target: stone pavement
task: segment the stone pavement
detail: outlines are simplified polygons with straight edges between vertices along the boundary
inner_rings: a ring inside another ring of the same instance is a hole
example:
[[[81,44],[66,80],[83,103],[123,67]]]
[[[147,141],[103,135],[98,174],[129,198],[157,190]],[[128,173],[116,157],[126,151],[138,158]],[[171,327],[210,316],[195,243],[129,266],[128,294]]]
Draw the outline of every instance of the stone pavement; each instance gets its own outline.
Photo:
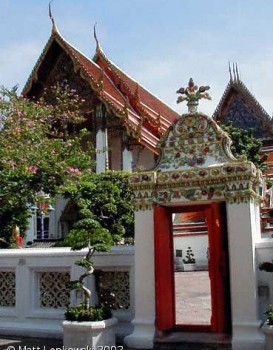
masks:
[[[195,271],[193,272],[177,272],[175,273],[176,317],[176,324],[180,325],[184,324],[189,325],[210,325],[211,313],[211,300],[210,281],[208,271]]]

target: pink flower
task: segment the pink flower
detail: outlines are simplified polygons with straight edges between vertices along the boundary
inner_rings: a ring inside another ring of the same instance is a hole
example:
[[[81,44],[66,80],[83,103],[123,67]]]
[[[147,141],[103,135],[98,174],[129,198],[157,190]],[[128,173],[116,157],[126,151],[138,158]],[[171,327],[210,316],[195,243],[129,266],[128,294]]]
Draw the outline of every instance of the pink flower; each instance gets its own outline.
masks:
[[[31,127],[35,125],[35,122],[33,121],[28,121],[30,120],[26,121],[26,125],[29,127]]]
[[[36,174],[39,168],[36,166],[29,166],[28,169],[28,171],[34,174]]]
[[[22,131],[21,127],[17,127],[15,128],[14,129],[15,134],[16,133],[20,133]]]
[[[13,160],[9,160],[9,165],[12,166],[10,167],[14,169],[15,163],[15,161]]]
[[[77,168],[72,167],[68,167],[67,170],[69,172],[73,174],[80,174],[80,170]]]

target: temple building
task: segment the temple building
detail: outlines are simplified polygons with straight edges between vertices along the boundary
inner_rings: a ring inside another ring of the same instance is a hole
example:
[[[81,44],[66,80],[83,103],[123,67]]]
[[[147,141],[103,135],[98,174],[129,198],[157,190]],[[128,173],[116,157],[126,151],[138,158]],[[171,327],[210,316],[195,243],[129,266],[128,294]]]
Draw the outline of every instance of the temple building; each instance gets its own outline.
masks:
[[[108,169],[117,170],[135,170],[139,166],[149,168],[154,166],[157,153],[156,146],[160,138],[171,124],[179,115],[165,103],[157,98],[125,73],[108,58],[103,51],[95,35],[97,45],[95,56],[90,60],[66,41],[62,36],[55,25],[53,24],[52,33],[27,82],[23,90],[23,95],[34,100],[41,97],[45,88],[49,88],[57,82],[67,84],[77,92],[86,101],[83,113],[86,118],[86,126],[90,132],[94,147],[98,150],[96,160],[98,173]]]
[[[102,172],[106,170],[122,170],[133,171],[139,168],[147,169],[153,168],[156,162],[158,153],[156,146],[160,138],[166,131],[173,121],[180,115],[126,74],[105,55],[97,39],[95,29],[94,34],[96,42],[96,51],[93,59],[89,59],[66,41],[62,36],[53,21],[51,35],[33,70],[22,92],[25,97],[35,100],[40,98],[45,90],[57,83],[66,84],[72,89],[76,90],[80,97],[85,100],[83,111],[85,118],[84,126],[89,130],[89,139],[96,150],[96,172]],[[36,239],[51,239],[62,238],[66,231],[65,218],[70,215],[65,201],[59,200],[54,212],[49,213],[46,217],[41,218],[35,214],[31,221],[25,242],[31,242]]]

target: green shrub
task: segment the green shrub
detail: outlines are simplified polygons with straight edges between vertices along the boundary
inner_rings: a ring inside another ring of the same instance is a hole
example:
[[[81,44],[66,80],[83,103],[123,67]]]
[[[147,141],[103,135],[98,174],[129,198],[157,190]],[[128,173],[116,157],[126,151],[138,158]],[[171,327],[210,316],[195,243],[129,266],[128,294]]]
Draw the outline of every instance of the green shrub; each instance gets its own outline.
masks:
[[[86,321],[100,321],[111,318],[112,315],[110,310],[102,306],[92,307],[91,305],[87,310],[83,304],[82,304],[75,306],[71,306],[66,309],[65,315],[65,319],[69,321],[78,321],[82,322]]]

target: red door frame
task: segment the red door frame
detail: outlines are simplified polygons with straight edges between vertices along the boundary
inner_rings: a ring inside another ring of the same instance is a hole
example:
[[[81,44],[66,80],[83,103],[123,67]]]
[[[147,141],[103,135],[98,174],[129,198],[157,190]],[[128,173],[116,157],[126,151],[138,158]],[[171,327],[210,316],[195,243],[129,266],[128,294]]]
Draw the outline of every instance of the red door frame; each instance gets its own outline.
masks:
[[[171,215],[169,211],[166,207],[159,206],[155,206],[154,209],[155,252],[155,282],[156,304],[156,325],[158,330],[165,330],[173,328],[175,324],[175,309],[174,286],[174,281],[173,277],[174,273],[173,254],[171,253],[173,250],[173,241],[171,233],[172,231],[172,226]],[[163,276],[167,276],[167,284],[163,280]]]
[[[156,311],[156,326],[158,330],[163,331],[171,329],[194,331],[207,331],[221,333],[230,333],[230,304],[228,260],[228,249],[226,224],[225,203],[210,203],[212,204],[172,207],[154,206],[155,240],[155,247]],[[193,212],[195,211],[205,211],[207,219],[208,229],[208,236],[210,252],[209,271],[211,283],[212,317],[210,326],[195,325],[191,326],[175,324],[175,302],[174,279],[173,249],[172,228],[171,214],[177,212]]]

